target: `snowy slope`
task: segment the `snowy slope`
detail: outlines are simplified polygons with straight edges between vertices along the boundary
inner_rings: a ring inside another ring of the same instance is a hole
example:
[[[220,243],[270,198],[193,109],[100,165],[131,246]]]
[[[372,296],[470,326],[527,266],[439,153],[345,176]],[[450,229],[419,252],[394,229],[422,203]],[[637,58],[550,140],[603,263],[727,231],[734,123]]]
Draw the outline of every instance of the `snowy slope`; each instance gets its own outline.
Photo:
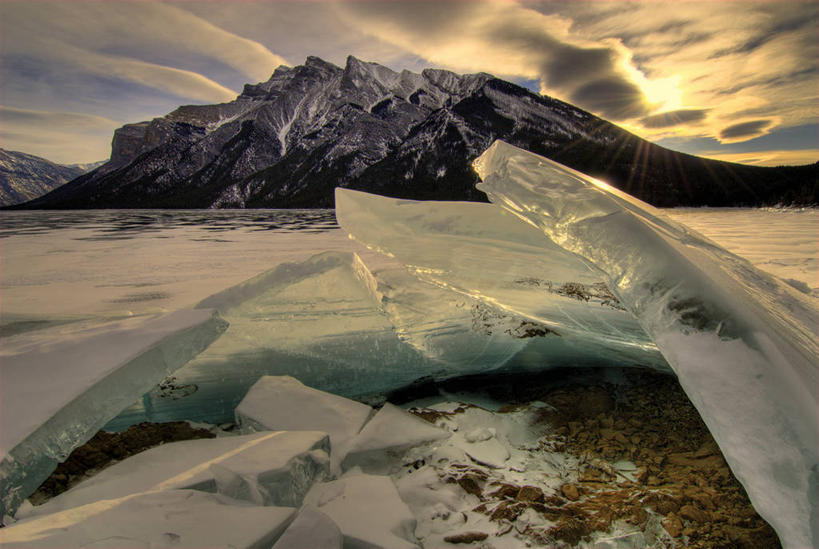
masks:
[[[24,153],[0,149],[0,206],[22,203],[40,196],[88,171],[88,167],[93,165],[80,165],[66,166],[57,164],[40,157]]]

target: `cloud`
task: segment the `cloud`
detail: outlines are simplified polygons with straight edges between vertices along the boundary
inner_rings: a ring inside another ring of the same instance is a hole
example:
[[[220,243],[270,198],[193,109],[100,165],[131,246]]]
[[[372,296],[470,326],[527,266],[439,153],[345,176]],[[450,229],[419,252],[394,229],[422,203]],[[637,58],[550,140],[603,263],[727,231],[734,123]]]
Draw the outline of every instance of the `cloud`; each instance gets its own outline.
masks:
[[[629,119],[645,115],[648,110],[645,95],[637,85],[622,78],[612,78],[608,79],[600,79],[585,83],[573,91],[571,95],[573,101],[594,112],[599,113],[610,119],[617,120]]]
[[[108,156],[112,130],[122,124],[160,116],[182,104],[223,102],[233,100],[244,83],[266,80],[277,66],[288,63],[260,43],[227,31],[175,5],[158,2],[4,2],[0,3],[0,92],[4,105],[2,134],[5,145],[60,161],[76,162],[97,160]],[[69,126],[65,121],[81,112],[87,114],[86,125]],[[93,123],[93,114],[107,119],[106,124]],[[23,112],[28,112],[29,123],[22,123]],[[8,107],[17,107],[15,114]]]
[[[101,128],[118,127],[118,122],[101,116],[80,113],[43,111],[0,106],[0,116],[5,124],[25,124],[75,130],[82,127],[91,128]]]
[[[175,5],[224,30],[259,43],[294,63],[301,63],[309,55],[314,55],[343,67],[347,56],[351,54],[360,59],[379,62],[386,65],[418,71],[426,67],[429,63],[405,49],[358,31],[358,26],[339,16],[339,8],[335,2],[180,2]]]
[[[54,112],[88,112],[125,123],[164,114],[182,103],[225,101],[246,82],[266,80],[276,65],[299,63],[312,53],[341,65],[348,53],[399,69],[417,70],[431,65],[462,72],[488,72],[519,82],[538,82],[540,91],[593,111],[649,139],[712,139],[715,147],[749,138],[731,135],[731,126],[762,120],[775,121],[757,133],[819,122],[819,44],[815,32],[819,11],[818,2],[531,2],[527,1],[375,2],[84,2],[0,2],[0,95],[7,106]]]
[[[765,130],[769,129],[774,122],[773,120],[762,119],[760,120],[755,120],[734,124],[724,128],[720,132],[720,139],[723,141],[743,141],[758,137],[763,134]]]
[[[34,110],[0,106],[0,147],[9,150],[18,150],[46,158],[55,162],[66,164],[97,161],[108,157],[110,153],[110,143],[114,129],[120,126],[119,122],[104,117],[80,113]]]
[[[96,2],[28,2],[3,5],[2,30],[2,51],[5,66],[19,69],[16,73],[4,74],[4,78],[21,78],[33,81],[43,78],[75,78],[75,73],[118,79],[176,95],[184,101],[213,102],[230,100],[246,81],[266,80],[276,66],[287,63],[259,43],[225,31],[189,12],[172,5],[154,2],[122,2],[103,4]],[[33,67],[27,70],[27,62]]]
[[[644,136],[654,139],[669,136],[710,136],[718,139],[724,129],[746,119],[770,119],[785,127],[819,122],[819,43],[815,31],[819,18],[819,3],[813,2],[684,2],[660,5],[654,2],[606,3],[601,2],[559,3],[539,4],[539,9],[570,19],[573,38],[580,40],[598,41],[617,40],[629,52],[631,63],[649,81],[641,85],[649,97],[651,84],[665,81],[674,86],[659,87],[657,97],[671,97],[675,87],[679,96],[642,120],[640,125],[626,127]],[[662,114],[674,111],[702,111],[706,106],[709,113],[695,124],[664,124],[672,121]],[[734,140],[740,137],[725,137]]]
[[[420,3],[355,3],[339,5],[340,12],[349,24],[356,24],[361,31],[417,54],[437,64],[460,72],[483,71],[506,77],[541,80],[541,92],[560,97],[603,116],[617,120],[621,120],[648,115],[652,107],[640,84],[638,72],[629,65],[629,54],[617,41],[597,42],[573,39],[570,35],[571,20],[562,17],[544,14],[513,2],[451,2],[446,4]]]
[[[708,109],[678,109],[678,110],[663,112],[646,117],[640,120],[640,124],[646,128],[665,128],[687,124],[697,123],[703,121],[706,117]]]
[[[804,165],[819,162],[819,149],[776,150],[726,153],[719,151],[706,151],[699,154],[708,158],[730,162],[763,166],[773,166]]]

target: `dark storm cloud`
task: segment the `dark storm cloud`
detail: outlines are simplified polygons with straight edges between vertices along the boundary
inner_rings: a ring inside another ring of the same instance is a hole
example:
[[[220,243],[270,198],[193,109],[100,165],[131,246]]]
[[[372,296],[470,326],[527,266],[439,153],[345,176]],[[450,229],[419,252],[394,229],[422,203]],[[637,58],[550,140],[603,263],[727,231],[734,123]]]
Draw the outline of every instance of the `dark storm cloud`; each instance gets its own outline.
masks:
[[[570,97],[573,103],[583,106],[588,109],[601,114],[607,118],[618,120],[634,118],[645,115],[648,111],[644,94],[637,85],[621,78],[612,78],[610,79],[600,79],[584,84],[571,92]]]
[[[524,30],[499,25],[492,33],[492,40],[531,52],[533,60],[537,64],[542,82],[547,88],[559,90],[575,104],[609,118],[621,120],[645,115],[650,111],[644,92],[621,69],[622,53],[609,46],[582,47],[559,40],[542,29]]]
[[[608,48],[582,48],[560,43],[556,43],[552,45],[549,57],[541,66],[542,76],[548,85],[556,87],[587,82],[602,75],[613,76],[613,69],[617,59],[617,53]]]
[[[757,135],[772,125],[773,121],[772,120],[762,119],[732,125],[722,129],[720,133],[720,139],[734,139],[744,137],[749,137]]]
[[[640,120],[643,127],[652,129],[672,127],[679,125],[703,121],[707,113],[707,109],[680,109],[678,110],[665,112],[646,117]]]

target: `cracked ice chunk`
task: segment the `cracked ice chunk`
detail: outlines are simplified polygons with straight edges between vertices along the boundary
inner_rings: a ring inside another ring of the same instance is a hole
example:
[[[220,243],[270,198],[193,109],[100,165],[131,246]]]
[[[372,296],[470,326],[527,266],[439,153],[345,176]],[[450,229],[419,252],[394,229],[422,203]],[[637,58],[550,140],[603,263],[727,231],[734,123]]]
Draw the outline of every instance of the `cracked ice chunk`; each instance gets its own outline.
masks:
[[[193,358],[223,333],[227,325],[211,310],[183,310],[147,320],[135,318],[99,325],[80,323],[4,338],[0,360],[0,450],[2,457],[0,468],[0,516],[13,513],[19,505],[73,449],[85,442],[107,422],[158,382]]]
[[[326,433],[311,431],[275,431],[248,435],[195,440],[164,444],[130,457],[107,468],[73,488],[30,510],[28,514],[37,516],[69,509],[104,499],[114,499],[153,489],[195,489],[213,492],[221,488],[226,494],[264,505],[298,506],[313,482],[325,479],[329,475],[328,440]]]
[[[233,501],[218,495],[191,490],[171,490],[136,494],[113,500],[100,501],[55,514],[17,523],[0,531],[0,541],[4,548],[44,548],[93,547],[98,548],[119,547],[228,547],[245,548],[268,547],[280,536],[290,521],[296,509],[281,507],[260,507]]]
[[[379,463],[386,463],[383,459],[386,451],[399,452],[425,442],[448,438],[450,433],[427,422],[389,403],[385,403],[382,407],[351,442],[342,463],[343,469],[349,469],[355,466],[378,468]]]
[[[312,506],[306,504],[299,512],[296,518],[275,544],[272,549],[343,549],[343,536],[340,529],[329,517]]]
[[[819,312],[810,298],[802,294],[642,202],[595,179],[497,140],[474,164],[483,181],[479,186],[493,202],[540,228],[551,241],[585,259],[605,276],[610,288],[656,343],[719,445],[734,474],[744,486],[756,510],[774,527],[785,547],[799,548],[819,545],[819,414]]]
[[[264,376],[254,384],[236,409],[236,421],[243,428],[249,430],[320,430],[329,434],[331,446],[336,449],[356,435],[369,417],[372,411],[370,407],[364,404],[306,386],[291,376]]]
[[[310,490],[305,498],[305,504],[312,505],[328,516],[336,523],[344,534],[344,548],[377,549],[409,549],[418,547],[414,542],[415,519],[409,508],[401,499],[390,477],[362,474],[346,475],[338,480],[316,485]]]

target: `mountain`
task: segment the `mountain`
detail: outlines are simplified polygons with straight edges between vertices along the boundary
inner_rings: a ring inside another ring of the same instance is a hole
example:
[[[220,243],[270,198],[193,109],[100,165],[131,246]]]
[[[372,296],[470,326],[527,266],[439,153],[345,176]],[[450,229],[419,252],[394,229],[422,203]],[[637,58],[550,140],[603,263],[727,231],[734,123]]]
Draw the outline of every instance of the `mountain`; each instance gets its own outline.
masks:
[[[656,206],[803,204],[817,202],[817,165],[775,168],[754,167],[699,158],[659,147],[568,103],[534,93],[485,73],[465,75],[435,69],[395,72],[383,66],[349,57],[344,68],[310,56],[302,66],[277,68],[268,82],[245,86],[235,101],[216,105],[180,107],[166,116],[121,127],[113,136],[111,160],[101,167],[28,204],[26,208],[122,208],[333,207],[333,188],[341,186],[404,198],[451,200],[486,200],[474,187],[477,177],[469,163],[498,138],[604,180]]]
[[[105,161],[89,164],[60,165],[43,158],[25,153],[0,149],[0,206],[6,206],[25,202],[41,196],[75,178],[105,163]]]
[[[90,163],[81,163],[71,164],[67,167],[76,168],[81,170],[81,173],[86,173],[91,171],[107,163],[108,160],[99,161]]]

